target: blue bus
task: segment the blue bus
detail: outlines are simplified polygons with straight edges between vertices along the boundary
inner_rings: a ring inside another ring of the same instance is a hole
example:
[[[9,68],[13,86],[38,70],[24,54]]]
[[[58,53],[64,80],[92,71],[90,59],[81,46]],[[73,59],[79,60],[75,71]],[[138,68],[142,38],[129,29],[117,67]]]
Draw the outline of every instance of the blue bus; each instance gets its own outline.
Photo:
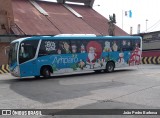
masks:
[[[142,41],[141,37],[137,36],[106,36],[84,35],[58,35],[54,36],[38,36],[28,37],[17,39],[11,42],[10,46],[9,59],[9,65],[10,71],[13,76],[20,77],[24,77],[31,76],[38,77],[42,76],[45,77],[49,77],[53,75],[67,73],[72,73],[76,72],[89,71],[101,72],[103,70],[106,72],[113,72],[115,68],[118,68],[128,66],[138,65],[141,63]]]

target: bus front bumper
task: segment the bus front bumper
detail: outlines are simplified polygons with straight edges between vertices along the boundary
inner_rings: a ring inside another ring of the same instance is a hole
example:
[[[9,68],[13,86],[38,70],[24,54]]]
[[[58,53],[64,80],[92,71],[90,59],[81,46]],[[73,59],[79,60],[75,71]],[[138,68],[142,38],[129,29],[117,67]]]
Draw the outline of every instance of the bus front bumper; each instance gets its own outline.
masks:
[[[10,70],[11,74],[12,75],[16,77],[20,77],[20,71],[19,66],[16,66],[11,72]]]

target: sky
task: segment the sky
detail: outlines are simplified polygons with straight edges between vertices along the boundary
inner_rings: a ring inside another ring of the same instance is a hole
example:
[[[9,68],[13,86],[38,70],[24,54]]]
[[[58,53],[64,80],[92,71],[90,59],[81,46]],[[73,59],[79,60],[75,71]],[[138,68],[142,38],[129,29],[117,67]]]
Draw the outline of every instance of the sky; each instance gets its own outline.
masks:
[[[132,27],[132,32],[133,34],[137,34],[137,28],[139,23],[140,25],[140,33],[151,32],[160,30],[160,13],[159,15],[160,7],[160,0],[95,0],[93,7],[94,9],[104,16],[109,19],[109,15],[113,15],[114,12],[116,16],[116,25],[118,26],[128,33],[130,33],[130,27]],[[125,11],[129,11],[130,9],[132,12],[132,18],[125,16]]]
[[[159,15],[160,7],[160,0],[95,0],[93,7],[95,10],[108,19],[109,19],[109,15],[113,15],[113,12],[116,16],[116,25],[118,26],[125,31],[130,34],[130,27],[132,27],[132,34],[137,34],[138,24],[140,24],[140,33],[142,33],[158,31],[160,30],[160,13]],[[132,12],[132,18],[125,16],[125,11],[129,11],[130,9]],[[47,1],[56,1],[54,0],[44,0]]]

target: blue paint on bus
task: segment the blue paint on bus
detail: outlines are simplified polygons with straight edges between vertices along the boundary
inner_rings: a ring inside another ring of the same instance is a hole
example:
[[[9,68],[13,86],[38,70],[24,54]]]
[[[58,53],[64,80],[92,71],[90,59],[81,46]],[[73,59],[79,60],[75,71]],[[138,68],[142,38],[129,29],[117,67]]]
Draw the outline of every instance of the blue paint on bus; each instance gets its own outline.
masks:
[[[82,35],[76,36],[36,36],[23,38],[15,40],[11,43],[11,48],[10,52],[9,59],[10,64],[9,64],[12,75],[21,77],[34,76],[44,76],[47,69],[48,69],[49,73],[55,74],[79,72],[84,71],[95,70],[104,70],[108,69],[108,63],[110,62],[113,64],[109,66],[120,67],[136,65],[140,64],[141,60],[142,42],[141,37],[137,36],[86,36]]]

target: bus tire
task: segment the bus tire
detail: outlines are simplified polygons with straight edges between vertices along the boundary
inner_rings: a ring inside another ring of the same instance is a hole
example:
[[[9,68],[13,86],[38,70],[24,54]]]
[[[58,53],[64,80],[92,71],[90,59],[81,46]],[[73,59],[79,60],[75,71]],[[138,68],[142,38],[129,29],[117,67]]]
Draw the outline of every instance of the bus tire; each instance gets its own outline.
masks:
[[[110,73],[114,71],[115,66],[114,62],[111,61],[107,63],[106,66],[105,72],[106,72]]]
[[[42,68],[41,72],[42,76],[47,78],[51,76],[51,73],[49,68],[45,67],[43,68]]]

